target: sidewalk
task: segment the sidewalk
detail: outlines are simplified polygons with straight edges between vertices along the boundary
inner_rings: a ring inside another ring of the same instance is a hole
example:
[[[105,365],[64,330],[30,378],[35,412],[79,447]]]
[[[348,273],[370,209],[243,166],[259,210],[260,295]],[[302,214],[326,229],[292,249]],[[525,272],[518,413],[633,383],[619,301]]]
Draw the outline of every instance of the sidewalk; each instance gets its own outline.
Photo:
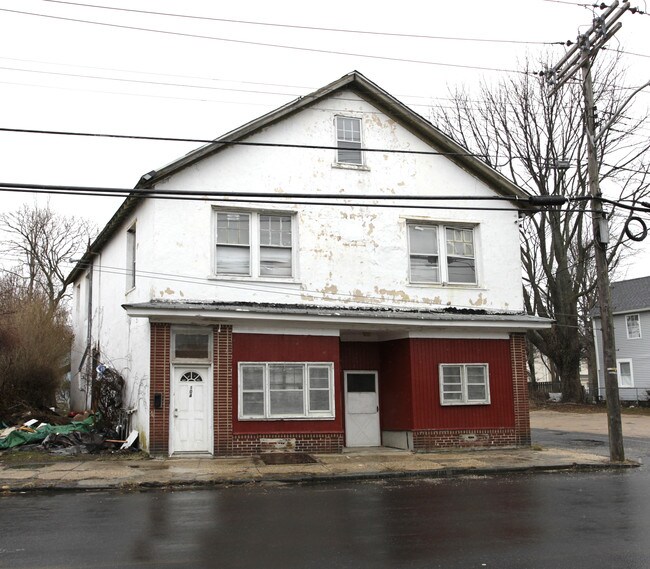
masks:
[[[68,460],[43,464],[4,464],[0,456],[0,492],[22,492],[38,490],[90,490],[198,487],[263,482],[283,483],[341,481],[404,477],[426,477],[437,478],[472,475],[484,475],[536,471],[585,470],[637,466],[631,462],[613,465],[601,456],[574,451],[555,449],[510,449],[447,451],[419,453],[382,448],[340,454],[312,455],[317,462],[312,464],[266,465],[258,458],[158,458],[137,460],[121,459]]]

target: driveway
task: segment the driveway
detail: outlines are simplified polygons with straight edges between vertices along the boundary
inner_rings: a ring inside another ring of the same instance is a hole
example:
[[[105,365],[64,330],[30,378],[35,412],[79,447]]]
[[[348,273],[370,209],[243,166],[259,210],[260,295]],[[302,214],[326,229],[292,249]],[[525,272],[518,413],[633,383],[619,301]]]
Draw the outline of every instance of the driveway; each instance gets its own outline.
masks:
[[[609,444],[606,413],[585,413],[563,412],[544,410],[533,410],[530,415],[532,435],[532,442],[548,448],[560,448],[588,452],[605,456],[609,456]],[[650,460],[650,415],[623,415],[622,420],[625,454],[627,458],[646,463]]]
[[[599,434],[607,435],[607,413],[579,413],[542,410],[535,410],[530,413],[531,429],[542,429]],[[650,416],[632,415],[622,415],[622,424],[624,436],[628,436],[637,438],[650,437]]]

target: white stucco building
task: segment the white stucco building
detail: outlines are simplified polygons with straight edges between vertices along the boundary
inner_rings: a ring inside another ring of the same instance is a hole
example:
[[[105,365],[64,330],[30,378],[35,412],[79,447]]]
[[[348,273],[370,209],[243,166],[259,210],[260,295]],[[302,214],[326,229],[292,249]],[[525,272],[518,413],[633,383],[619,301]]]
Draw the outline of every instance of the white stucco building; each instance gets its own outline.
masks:
[[[314,451],[383,444],[414,449],[464,445],[525,444],[529,441],[524,333],[530,327],[546,327],[549,322],[523,314],[518,219],[529,211],[526,194],[359,73],[353,72],[325,87],[245,125],[141,179],[69,277],[74,283],[73,407],[90,407],[89,388],[97,362],[119,371],[127,381],[126,397],[144,448],[159,453],[251,454],[272,447]]]

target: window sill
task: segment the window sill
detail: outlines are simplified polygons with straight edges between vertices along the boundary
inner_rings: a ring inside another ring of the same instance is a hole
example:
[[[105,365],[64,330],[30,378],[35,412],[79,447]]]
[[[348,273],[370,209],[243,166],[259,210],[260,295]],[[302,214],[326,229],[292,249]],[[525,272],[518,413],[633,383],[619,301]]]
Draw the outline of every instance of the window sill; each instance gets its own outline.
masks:
[[[441,402],[440,405],[445,407],[449,406],[453,407],[454,406],[469,406],[484,405],[488,405],[492,404],[489,401],[485,402],[486,401],[483,401],[479,402]]]
[[[371,170],[368,166],[361,164],[362,165],[334,162],[336,163],[332,163],[332,168],[342,169],[349,170],[353,170],[369,172]]]
[[[295,285],[300,285],[302,282],[294,278],[277,277],[279,278],[267,277],[239,276],[235,275],[216,275],[212,274],[207,277],[208,280],[213,281],[234,281],[260,283],[275,283]]]
[[[256,422],[299,421],[331,421],[335,420],[335,416],[317,416],[313,417],[275,417],[271,418],[257,417],[238,417],[238,420],[244,422]]]
[[[408,285],[414,287],[432,288],[459,289],[488,290],[486,288],[478,284],[466,283],[444,283],[422,282],[411,282],[409,281]]]

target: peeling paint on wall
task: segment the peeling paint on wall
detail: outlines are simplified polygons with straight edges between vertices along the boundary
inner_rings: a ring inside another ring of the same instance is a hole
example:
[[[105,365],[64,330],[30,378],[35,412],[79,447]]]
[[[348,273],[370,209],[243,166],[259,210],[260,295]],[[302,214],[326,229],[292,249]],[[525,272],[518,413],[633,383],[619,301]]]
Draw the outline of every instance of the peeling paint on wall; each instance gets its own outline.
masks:
[[[483,293],[479,293],[478,297],[475,301],[471,299],[469,299],[469,301],[470,305],[475,306],[483,306],[487,304],[488,303],[488,299],[483,297]]]
[[[381,288],[375,286],[374,291],[375,293],[384,297],[389,296],[391,300],[399,300],[405,302],[409,302],[412,298],[403,291],[399,290],[392,290]]]
[[[323,288],[321,292],[324,294],[337,294],[338,292],[338,288],[336,285],[330,284]]]

